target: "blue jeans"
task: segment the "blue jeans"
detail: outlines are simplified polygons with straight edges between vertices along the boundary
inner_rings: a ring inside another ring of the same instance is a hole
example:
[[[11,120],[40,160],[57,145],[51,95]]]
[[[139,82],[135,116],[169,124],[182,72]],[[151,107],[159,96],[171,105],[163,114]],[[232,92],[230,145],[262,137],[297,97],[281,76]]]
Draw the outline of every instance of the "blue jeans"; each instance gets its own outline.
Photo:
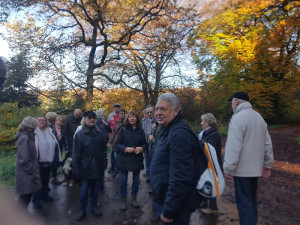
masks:
[[[114,152],[114,170],[115,172],[119,172],[120,170],[120,154],[122,154],[115,151]]]
[[[128,175],[128,171],[121,170],[120,177],[120,187],[121,191],[120,191],[122,199],[127,197],[127,185]],[[131,194],[133,196],[137,196],[137,195],[139,188],[139,178],[140,172],[139,170],[137,171],[133,171],[132,185]]]
[[[110,170],[114,170],[115,164],[114,166],[115,161],[114,157],[114,153],[112,145],[110,147],[111,157],[111,161],[110,159],[111,165],[111,166]]]
[[[97,207],[98,192],[99,186],[99,179],[83,179],[82,182],[80,192],[80,211],[85,211],[86,209],[87,204],[88,200],[88,192],[90,189],[90,196],[91,208],[93,209]]]
[[[240,224],[243,225],[256,225],[258,221],[257,204],[257,177],[234,177],[234,181],[236,200],[237,207],[239,215]]]
[[[148,172],[149,174],[150,170],[151,162],[149,158],[148,154],[145,153],[144,156],[145,158],[146,172]]]

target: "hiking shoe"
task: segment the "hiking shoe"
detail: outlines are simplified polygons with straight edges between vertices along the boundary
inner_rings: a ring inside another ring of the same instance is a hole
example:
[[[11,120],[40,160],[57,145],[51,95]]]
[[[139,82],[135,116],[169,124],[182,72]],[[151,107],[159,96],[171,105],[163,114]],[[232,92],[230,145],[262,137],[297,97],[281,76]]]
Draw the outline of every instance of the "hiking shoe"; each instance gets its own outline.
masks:
[[[43,207],[43,205],[39,202],[35,202],[34,204],[33,202],[33,207],[36,209],[42,209]]]
[[[153,223],[157,222],[160,218],[160,214],[159,213],[155,213],[155,214],[151,219],[150,221]]]
[[[137,197],[136,196],[132,196],[131,203],[132,207],[137,208],[141,207],[140,206],[137,201]]]
[[[124,211],[127,209],[127,199],[126,198],[122,198],[121,201],[121,210]]]
[[[95,215],[99,217],[100,217],[104,214],[96,207],[92,209],[91,212]]]
[[[149,171],[145,171],[147,172],[142,175],[145,177],[149,177],[150,176],[150,172]]]
[[[218,215],[218,210],[216,210],[208,208],[202,208],[201,211],[202,213],[207,214]]]
[[[75,181],[72,179],[71,181],[70,179],[69,186],[71,187],[75,185]]]
[[[58,182],[60,181],[56,178],[53,178],[51,181],[52,184],[60,184],[62,182]]]
[[[80,211],[77,215],[76,217],[76,221],[80,221],[81,220],[85,217],[86,213],[84,211]]]
[[[111,167],[108,171],[108,173],[113,173],[114,171],[113,167],[112,169]]]

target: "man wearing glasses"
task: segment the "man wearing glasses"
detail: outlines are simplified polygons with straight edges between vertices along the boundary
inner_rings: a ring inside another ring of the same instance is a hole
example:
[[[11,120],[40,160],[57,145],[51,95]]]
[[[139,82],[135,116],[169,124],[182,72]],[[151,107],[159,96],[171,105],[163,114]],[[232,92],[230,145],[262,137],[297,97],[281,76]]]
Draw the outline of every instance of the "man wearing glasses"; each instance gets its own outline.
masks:
[[[97,216],[102,216],[102,212],[98,209],[97,205],[98,193],[98,187],[99,181],[104,169],[107,162],[106,153],[106,144],[104,140],[103,136],[100,130],[96,125],[96,114],[92,111],[88,111],[83,114],[84,120],[84,124],[81,130],[76,133],[74,138],[73,147],[73,158],[72,165],[73,175],[78,178],[82,179],[82,183],[80,193],[80,210],[76,218],[77,221],[81,220],[85,217],[86,213],[86,207],[88,200],[88,192],[91,191],[91,212]]]

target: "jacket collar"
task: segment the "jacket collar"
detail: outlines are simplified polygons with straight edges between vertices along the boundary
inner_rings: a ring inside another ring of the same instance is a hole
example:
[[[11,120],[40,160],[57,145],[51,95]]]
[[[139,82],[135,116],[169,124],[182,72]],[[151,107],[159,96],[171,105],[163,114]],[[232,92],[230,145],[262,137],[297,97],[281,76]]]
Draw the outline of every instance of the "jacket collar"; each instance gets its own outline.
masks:
[[[181,110],[180,110],[173,120],[165,127],[161,127],[161,134],[164,135],[167,133],[168,133],[168,132],[172,126],[176,124],[183,119],[183,116]]]
[[[252,105],[248,102],[244,102],[240,104],[239,104],[236,109],[234,113],[234,115],[245,109],[252,109]]]
[[[96,127],[98,126],[90,127],[85,124],[84,124],[82,128],[84,134],[91,134],[95,132],[100,132],[100,128]]]

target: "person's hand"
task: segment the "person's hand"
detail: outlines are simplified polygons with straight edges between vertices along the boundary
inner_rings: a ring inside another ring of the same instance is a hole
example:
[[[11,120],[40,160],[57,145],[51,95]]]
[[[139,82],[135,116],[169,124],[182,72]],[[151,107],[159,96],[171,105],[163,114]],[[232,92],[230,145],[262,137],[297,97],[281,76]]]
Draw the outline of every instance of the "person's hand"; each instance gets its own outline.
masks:
[[[102,119],[103,124],[106,126],[108,125],[104,119]]]
[[[271,174],[271,170],[266,168],[263,168],[262,175],[263,178],[269,178]]]
[[[131,147],[126,147],[125,150],[125,154],[126,152],[129,153],[133,153],[135,149]]]
[[[148,140],[151,140],[155,137],[153,135],[149,135]]]
[[[224,176],[228,179],[232,179],[233,178],[231,174],[227,174]]]
[[[163,215],[162,213],[160,217],[161,219],[164,223],[172,223],[173,221],[173,219],[169,219],[163,216]]]
[[[105,145],[108,147],[112,146],[111,145],[111,143],[109,142]]]
[[[134,153],[137,154],[141,153],[143,150],[143,148],[141,147],[138,147],[134,148]]]

